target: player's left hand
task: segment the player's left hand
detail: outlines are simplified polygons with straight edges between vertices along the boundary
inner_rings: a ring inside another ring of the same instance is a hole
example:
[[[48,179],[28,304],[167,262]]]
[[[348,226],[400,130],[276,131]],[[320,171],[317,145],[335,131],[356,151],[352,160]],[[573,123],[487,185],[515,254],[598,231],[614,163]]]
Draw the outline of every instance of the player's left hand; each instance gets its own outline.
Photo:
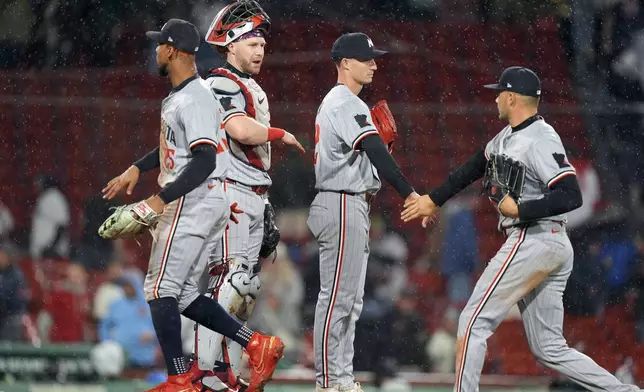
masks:
[[[519,211],[518,206],[515,200],[508,194],[501,202],[498,206],[499,212],[504,216],[512,218],[519,218]]]
[[[281,139],[285,144],[293,146],[297,148],[300,153],[305,153],[305,149],[304,148],[293,134],[290,133],[285,131],[285,136]]]
[[[151,208],[158,214],[161,214],[163,211],[165,206],[165,202],[157,195],[150,197],[145,201],[149,206]]]
[[[438,210],[439,208],[427,194],[419,197],[409,200],[411,199],[406,200],[401,216],[404,222],[408,222],[419,217],[427,218],[429,219],[423,219],[423,226],[426,227],[430,222]]]
[[[146,201],[140,201],[140,202],[128,205],[119,206],[105,221],[99,228],[98,233],[102,238],[109,239],[125,238],[126,239],[133,238],[141,233],[144,229],[149,228],[154,226],[160,217]]]

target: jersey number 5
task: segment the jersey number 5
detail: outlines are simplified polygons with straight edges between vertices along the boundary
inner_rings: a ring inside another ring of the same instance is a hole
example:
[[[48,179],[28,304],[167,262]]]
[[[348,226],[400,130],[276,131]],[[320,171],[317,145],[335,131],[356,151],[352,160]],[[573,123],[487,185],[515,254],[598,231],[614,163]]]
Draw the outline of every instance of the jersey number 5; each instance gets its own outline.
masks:
[[[175,151],[176,150],[167,148],[168,149],[165,149],[164,161],[164,165],[166,169],[171,170],[174,168],[175,163],[174,159],[175,155]]]
[[[317,164],[318,158],[317,145],[319,141],[320,135],[320,128],[319,124],[316,124],[315,127],[315,140],[314,138],[315,144],[315,150],[316,150],[314,154],[314,165]]]

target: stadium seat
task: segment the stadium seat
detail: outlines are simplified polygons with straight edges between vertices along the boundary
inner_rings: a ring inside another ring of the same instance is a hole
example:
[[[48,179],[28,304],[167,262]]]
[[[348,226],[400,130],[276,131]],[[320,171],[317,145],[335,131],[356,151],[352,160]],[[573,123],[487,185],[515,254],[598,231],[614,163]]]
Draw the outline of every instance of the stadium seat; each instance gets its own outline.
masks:
[[[56,288],[49,292],[46,307],[47,312],[51,315],[53,323],[50,333],[50,341],[54,343],[69,343],[82,342],[86,339],[84,329],[87,313],[88,305],[88,299],[84,296],[80,296],[62,288]]]

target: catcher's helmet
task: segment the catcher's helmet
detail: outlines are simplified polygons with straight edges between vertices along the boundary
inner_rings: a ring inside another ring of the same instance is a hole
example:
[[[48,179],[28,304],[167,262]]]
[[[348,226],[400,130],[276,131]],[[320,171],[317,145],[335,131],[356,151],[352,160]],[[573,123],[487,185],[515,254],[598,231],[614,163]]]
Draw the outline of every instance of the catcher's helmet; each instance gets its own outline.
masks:
[[[209,28],[206,37],[206,43],[224,47],[250,31],[257,29],[262,31],[266,36],[270,31],[271,23],[268,15],[255,0],[241,0],[225,7],[218,13]]]

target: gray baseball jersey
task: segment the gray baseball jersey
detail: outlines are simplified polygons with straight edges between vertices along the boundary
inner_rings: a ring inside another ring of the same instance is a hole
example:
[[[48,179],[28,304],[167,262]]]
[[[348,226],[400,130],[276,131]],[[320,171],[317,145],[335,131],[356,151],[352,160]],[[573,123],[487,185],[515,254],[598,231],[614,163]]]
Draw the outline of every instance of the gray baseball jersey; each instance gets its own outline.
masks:
[[[198,284],[214,247],[223,233],[229,218],[229,204],[221,179],[225,178],[228,167],[225,146],[221,144],[218,117],[217,102],[207,85],[199,78],[195,76],[173,90],[163,102],[161,114],[160,156],[161,170],[158,183],[163,186],[175,180],[191,159],[190,148],[201,143],[217,146],[217,167],[203,183],[189,193],[166,205],[153,232],[153,243],[144,288],[146,300],[167,297],[177,298],[181,312],[199,295]]]
[[[508,125],[491,140],[485,148],[485,155],[488,160],[491,155],[505,155],[524,164],[526,169],[525,185],[521,202],[539,199],[550,192],[550,188],[559,180],[570,175],[575,175],[575,169],[568,161],[561,139],[555,130],[541,118],[520,131],[512,132],[512,127]],[[517,218],[511,218],[499,215],[499,227],[509,227],[522,222]],[[567,217],[563,214],[544,218],[547,220],[565,222]]]
[[[379,190],[381,184],[377,171],[370,161],[365,152],[358,150],[359,142],[369,135],[378,134],[374,126],[368,106],[344,85],[336,85],[324,98],[316,116],[315,145],[315,152],[314,159],[316,179],[316,190],[341,191],[356,193],[362,193],[366,192],[374,194]]]
[[[501,217],[500,223],[507,237],[506,242],[488,264],[478,281],[460,317],[457,336],[456,380],[454,392],[475,392],[479,390],[479,383],[487,348],[487,341],[515,304],[519,306],[529,346],[538,361],[543,365],[559,372],[591,391],[639,391],[638,387],[623,384],[587,356],[569,347],[563,335],[563,293],[573,267],[573,250],[565,229],[565,216],[555,216],[532,222],[519,222],[514,219]],[[574,169],[567,161],[559,136],[542,118],[525,127],[515,132],[509,127],[504,128],[488,145],[485,151],[488,158],[493,154],[505,154],[523,163],[527,170],[525,188],[522,201],[541,198],[558,179],[575,174]]]
[[[241,88],[239,92],[232,94],[226,94],[219,91],[214,91],[222,110],[222,128],[230,118],[237,116],[249,116],[266,126],[270,126],[270,115],[268,102],[266,94],[258,84],[248,75],[232,71],[226,68],[218,68],[208,80],[211,85],[216,77],[226,77],[236,82]],[[227,177],[239,183],[254,186],[269,186],[272,182],[268,172],[271,166],[271,147],[269,142],[263,144],[251,146],[245,145],[227,135],[231,156],[231,166]]]
[[[352,388],[354,384],[353,366],[355,326],[363,308],[363,299],[369,249],[368,245],[370,222],[367,195],[376,193],[381,187],[377,172],[364,152],[358,150],[359,143],[366,136],[376,134],[368,106],[344,85],[337,85],[325,96],[316,116],[315,153],[316,188],[320,191],[311,205],[307,223],[319,245],[320,290],[315,311],[314,332],[315,363],[317,384],[324,388],[339,386],[346,389]]]
[[[162,102],[160,144],[160,172],[157,183],[162,187],[176,179],[186,167],[191,156],[191,149],[195,146],[201,144],[210,144],[218,148],[217,161],[217,166],[208,178],[224,179],[228,172],[230,159],[227,149],[220,143],[223,133],[220,129],[220,111],[212,109],[220,107],[205,81],[197,77],[188,80],[173,90]]]

